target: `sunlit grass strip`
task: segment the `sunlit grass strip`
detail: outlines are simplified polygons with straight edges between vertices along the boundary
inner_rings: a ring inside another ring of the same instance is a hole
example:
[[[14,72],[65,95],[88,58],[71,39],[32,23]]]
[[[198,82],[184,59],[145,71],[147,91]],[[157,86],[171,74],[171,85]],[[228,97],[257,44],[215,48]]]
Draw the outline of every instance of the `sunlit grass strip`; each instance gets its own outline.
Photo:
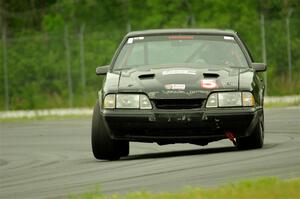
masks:
[[[282,107],[298,106],[300,106],[300,100],[294,100],[296,101],[288,102],[279,102],[281,101],[277,102],[269,102],[264,104],[265,107],[267,108]]]
[[[37,116],[29,118],[28,117],[14,118],[0,118],[0,123],[6,123],[12,122],[10,123],[19,122],[24,122],[41,121],[53,121],[66,120],[70,119],[71,120],[76,119],[80,120],[85,119],[91,119],[92,116],[90,115],[70,115],[58,116],[52,115],[50,116]]]
[[[278,199],[300,199],[300,179],[280,180],[274,177],[267,177],[251,180],[244,180],[237,183],[232,183],[216,188],[187,188],[180,192],[171,193],[169,192],[158,193],[144,192],[138,192],[130,193],[126,195],[120,195],[104,196],[99,192],[96,191],[87,193],[77,196],[69,196],[69,199]]]
[[[27,110],[19,111],[0,111],[0,122],[8,122],[21,121],[42,120],[49,120],[70,119],[74,119],[91,118],[92,114],[92,108],[76,108],[72,109],[60,109],[38,110],[31,110],[25,111]],[[300,101],[298,98],[295,100],[286,101],[274,100],[269,100],[269,102],[265,102],[264,107],[266,108],[287,107],[300,106]]]

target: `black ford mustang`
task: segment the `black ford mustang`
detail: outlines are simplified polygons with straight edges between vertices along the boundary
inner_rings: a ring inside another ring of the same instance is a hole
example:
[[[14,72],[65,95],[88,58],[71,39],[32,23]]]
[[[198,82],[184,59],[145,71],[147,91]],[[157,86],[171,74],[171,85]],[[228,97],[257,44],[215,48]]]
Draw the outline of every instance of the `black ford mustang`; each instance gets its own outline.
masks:
[[[263,107],[264,85],[259,72],[266,71],[266,65],[262,63],[254,63],[249,52],[236,33],[231,31],[200,29],[171,29],[169,30],[151,30],[128,33],[119,46],[109,66],[98,67],[96,71],[97,75],[106,75],[94,109],[92,125],[92,147],[95,158],[113,160],[129,155],[129,141],[148,142],[155,142],[161,145],[176,143],[190,143],[204,146],[210,142],[228,138],[240,149],[262,148],[264,138],[264,116]]]

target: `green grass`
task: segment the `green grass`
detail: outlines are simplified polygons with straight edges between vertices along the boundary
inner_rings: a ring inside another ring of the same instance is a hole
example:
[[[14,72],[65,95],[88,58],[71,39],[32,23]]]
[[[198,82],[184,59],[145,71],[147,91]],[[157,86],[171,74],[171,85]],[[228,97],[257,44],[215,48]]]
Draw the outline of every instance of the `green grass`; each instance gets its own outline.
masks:
[[[216,188],[187,188],[182,191],[172,193],[170,192],[154,193],[143,191],[136,192],[125,195],[117,195],[105,196],[98,191],[95,191],[76,196],[69,196],[69,199],[269,199],[267,198],[274,199],[300,199],[300,178],[295,179],[283,180],[273,177],[266,177],[252,180],[244,180],[236,183],[232,183]]]
[[[267,108],[284,107],[295,106],[300,106],[300,100],[296,100],[298,101],[290,102],[282,102],[270,103],[266,103],[265,106]]]
[[[27,117],[17,118],[0,118],[0,122],[22,122],[31,121],[50,120],[55,120],[74,119],[91,119],[92,116],[90,115],[62,115],[64,116],[56,115],[52,115],[48,116],[36,116],[28,118]],[[283,107],[300,106],[300,100],[296,100],[298,101],[290,102],[283,102],[269,103],[265,103],[265,108],[272,108]]]
[[[49,121],[53,120],[57,121],[58,120],[75,119],[90,119],[93,117],[90,115],[62,115],[64,116],[56,115],[51,115],[49,116],[36,116],[28,118],[29,117],[13,118],[0,118],[0,123],[3,122],[3,123],[10,122],[24,122],[41,121],[45,121],[43,120]]]

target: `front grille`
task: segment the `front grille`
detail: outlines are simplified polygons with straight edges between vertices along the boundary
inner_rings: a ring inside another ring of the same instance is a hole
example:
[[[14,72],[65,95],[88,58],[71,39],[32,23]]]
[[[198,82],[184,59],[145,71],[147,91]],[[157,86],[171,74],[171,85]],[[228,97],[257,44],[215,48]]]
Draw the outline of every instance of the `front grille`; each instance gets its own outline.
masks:
[[[155,99],[157,100],[153,100],[154,104],[155,104],[156,108],[161,109],[188,109],[197,108],[201,108],[204,101],[204,99]]]

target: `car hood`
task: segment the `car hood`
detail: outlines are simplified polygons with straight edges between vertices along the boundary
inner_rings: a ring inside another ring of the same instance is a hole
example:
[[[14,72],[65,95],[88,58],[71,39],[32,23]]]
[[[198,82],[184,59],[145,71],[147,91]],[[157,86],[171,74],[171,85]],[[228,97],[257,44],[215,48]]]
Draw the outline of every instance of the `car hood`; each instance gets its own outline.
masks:
[[[122,93],[144,93],[148,95],[150,99],[172,99],[195,98],[207,98],[207,95],[213,90],[239,90],[239,84],[240,74],[248,70],[246,69],[228,67],[224,68],[208,69],[182,68],[178,67],[179,68],[170,68],[148,69],[143,70],[139,69],[123,70],[118,74],[114,74],[114,80],[119,82],[112,83],[117,87],[117,92]],[[203,88],[202,83],[208,80],[210,82],[215,82],[217,86],[214,88]]]

